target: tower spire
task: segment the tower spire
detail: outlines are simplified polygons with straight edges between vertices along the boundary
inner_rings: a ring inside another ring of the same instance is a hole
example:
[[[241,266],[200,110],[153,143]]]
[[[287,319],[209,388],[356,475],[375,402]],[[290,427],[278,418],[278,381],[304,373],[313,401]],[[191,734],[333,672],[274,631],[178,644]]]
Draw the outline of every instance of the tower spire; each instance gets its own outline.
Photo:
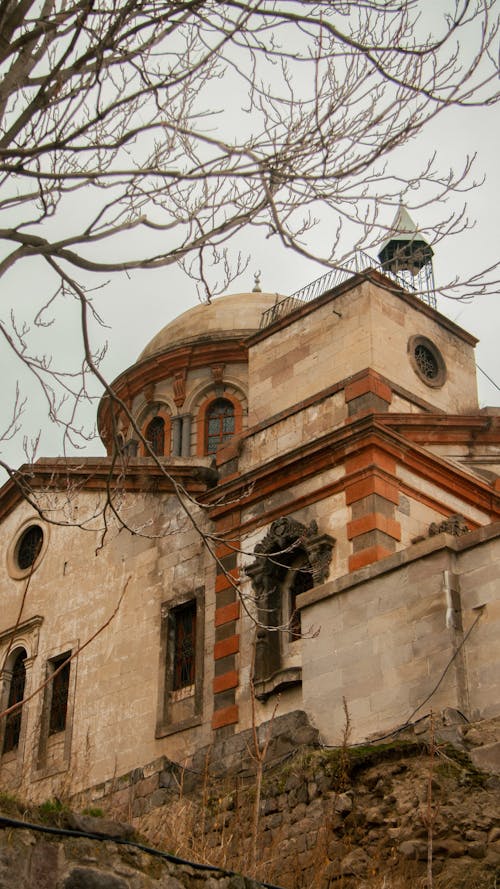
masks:
[[[383,244],[378,254],[379,262],[384,270],[401,278],[413,289],[419,291],[421,297],[430,305],[435,308],[436,304],[432,259],[434,254],[431,246],[421,233],[401,200],[391,227],[391,234]]]

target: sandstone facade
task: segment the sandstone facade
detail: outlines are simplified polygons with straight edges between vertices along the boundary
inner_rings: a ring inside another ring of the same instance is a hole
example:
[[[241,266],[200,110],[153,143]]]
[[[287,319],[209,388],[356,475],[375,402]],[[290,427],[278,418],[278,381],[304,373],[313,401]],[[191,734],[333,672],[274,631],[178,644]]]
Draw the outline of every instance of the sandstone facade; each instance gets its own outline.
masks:
[[[107,458],[38,461],[2,488],[0,659],[3,709],[0,767],[1,784],[35,800],[75,793],[108,782],[163,757],[188,765],[197,751],[272,718],[273,713],[305,712],[325,743],[337,743],[342,730],[344,697],[351,713],[353,742],[384,734],[433,710],[453,708],[470,720],[499,715],[498,656],[500,525],[500,428],[498,411],[478,408],[472,336],[373,269],[284,314],[260,318],[280,300],[275,294],[239,294],[189,311],[162,331],[113,385],[121,404],[103,399],[98,423],[108,450]]]

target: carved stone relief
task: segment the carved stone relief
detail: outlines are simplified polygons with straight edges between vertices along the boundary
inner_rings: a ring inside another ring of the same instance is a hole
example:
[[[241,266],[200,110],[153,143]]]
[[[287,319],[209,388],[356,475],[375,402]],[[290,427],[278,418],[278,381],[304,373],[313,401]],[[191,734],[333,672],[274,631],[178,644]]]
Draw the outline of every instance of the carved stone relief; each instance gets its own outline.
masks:
[[[257,695],[259,696],[258,683],[269,685],[266,681],[280,670],[281,660],[280,629],[283,623],[282,617],[281,584],[290,566],[289,562],[294,553],[304,553],[311,570],[313,585],[317,585],[325,581],[328,575],[335,539],[329,535],[319,533],[317,524],[314,520],[307,526],[292,518],[283,517],[273,522],[264,538],[254,549],[256,560],[245,568],[245,573],[250,577],[257,602],[258,626],[256,637],[255,668],[254,670]]]
[[[175,373],[173,382],[174,398],[174,402],[179,409],[184,403],[186,396],[186,368],[180,371]]]
[[[435,536],[441,533],[447,533],[456,536],[461,536],[470,533],[469,529],[463,516],[459,514],[453,514],[446,519],[438,523],[434,522],[429,525],[428,532],[429,536]]]

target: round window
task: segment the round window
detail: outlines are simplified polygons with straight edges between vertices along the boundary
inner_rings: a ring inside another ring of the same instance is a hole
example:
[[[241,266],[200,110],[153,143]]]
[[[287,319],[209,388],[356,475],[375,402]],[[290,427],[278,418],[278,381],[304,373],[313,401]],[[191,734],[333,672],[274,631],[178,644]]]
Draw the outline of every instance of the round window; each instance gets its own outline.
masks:
[[[32,572],[37,569],[42,560],[48,547],[49,535],[49,527],[42,523],[36,522],[32,519],[25,522],[18,530],[11,542],[7,552],[7,570],[12,578],[18,580],[25,578]]]
[[[416,373],[425,384],[431,387],[440,387],[446,382],[446,367],[443,357],[438,349],[427,337],[421,336],[414,336],[410,338],[408,345],[408,351],[413,368]]]
[[[21,535],[17,543],[15,553],[15,560],[18,568],[23,571],[31,567],[35,562],[41,551],[43,540],[43,532],[41,527],[37,525],[30,525]]]

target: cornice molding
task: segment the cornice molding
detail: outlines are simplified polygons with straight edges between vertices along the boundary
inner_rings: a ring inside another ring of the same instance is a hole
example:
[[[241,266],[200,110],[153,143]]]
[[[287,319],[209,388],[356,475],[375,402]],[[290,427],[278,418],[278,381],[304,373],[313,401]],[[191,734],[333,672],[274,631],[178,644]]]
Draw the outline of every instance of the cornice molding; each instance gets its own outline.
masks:
[[[0,520],[6,517],[20,502],[36,492],[44,492],[48,494],[66,493],[73,488],[75,493],[80,490],[106,491],[110,484],[117,490],[142,493],[175,493],[177,483],[182,485],[190,495],[200,495],[206,491],[207,484],[204,480],[212,462],[209,458],[192,458],[188,461],[181,458],[167,458],[162,461],[165,471],[150,457],[129,457],[126,464],[108,457],[78,459],[47,458],[23,466],[0,488]]]
[[[369,282],[380,288],[390,292],[394,296],[400,299],[415,310],[424,314],[436,321],[442,326],[473,347],[478,344],[478,339],[417,297],[405,290],[374,267],[354,275],[346,281],[336,287],[305,303],[249,337],[247,342],[250,347],[258,343],[297,320],[305,316],[324,304],[334,300],[364,283]]]
[[[135,397],[149,385],[179,374],[186,375],[189,370],[201,367],[224,364],[248,363],[248,350],[242,337],[226,337],[219,339],[206,338],[190,344],[174,346],[134,364],[121,373],[112,383],[110,387],[116,396],[129,405]],[[110,423],[111,397],[104,395],[100,402],[98,410],[98,427],[102,436]]]
[[[207,493],[203,499],[208,504],[212,503],[211,517],[218,519],[232,512],[237,504],[238,510],[269,497],[272,493],[285,489],[336,465],[344,464],[347,458],[359,455],[362,450],[375,446],[420,477],[429,481],[451,495],[461,498],[473,507],[485,512],[495,520],[500,517],[500,492],[495,492],[489,484],[419,445],[415,442],[405,438],[386,424],[387,414],[365,416],[354,420],[318,439],[307,443],[264,464],[220,482],[216,489]],[[397,478],[378,466],[372,470],[362,469],[343,475],[341,479],[327,486],[330,493],[339,492],[374,471],[383,479],[402,485]],[[245,529],[266,524],[274,518],[274,512],[269,512],[245,524]],[[306,502],[313,502],[325,495],[325,489],[319,489],[316,495],[309,495]],[[446,509],[444,502],[440,504],[432,494],[434,505]],[[296,500],[289,504],[291,512],[298,508]]]

